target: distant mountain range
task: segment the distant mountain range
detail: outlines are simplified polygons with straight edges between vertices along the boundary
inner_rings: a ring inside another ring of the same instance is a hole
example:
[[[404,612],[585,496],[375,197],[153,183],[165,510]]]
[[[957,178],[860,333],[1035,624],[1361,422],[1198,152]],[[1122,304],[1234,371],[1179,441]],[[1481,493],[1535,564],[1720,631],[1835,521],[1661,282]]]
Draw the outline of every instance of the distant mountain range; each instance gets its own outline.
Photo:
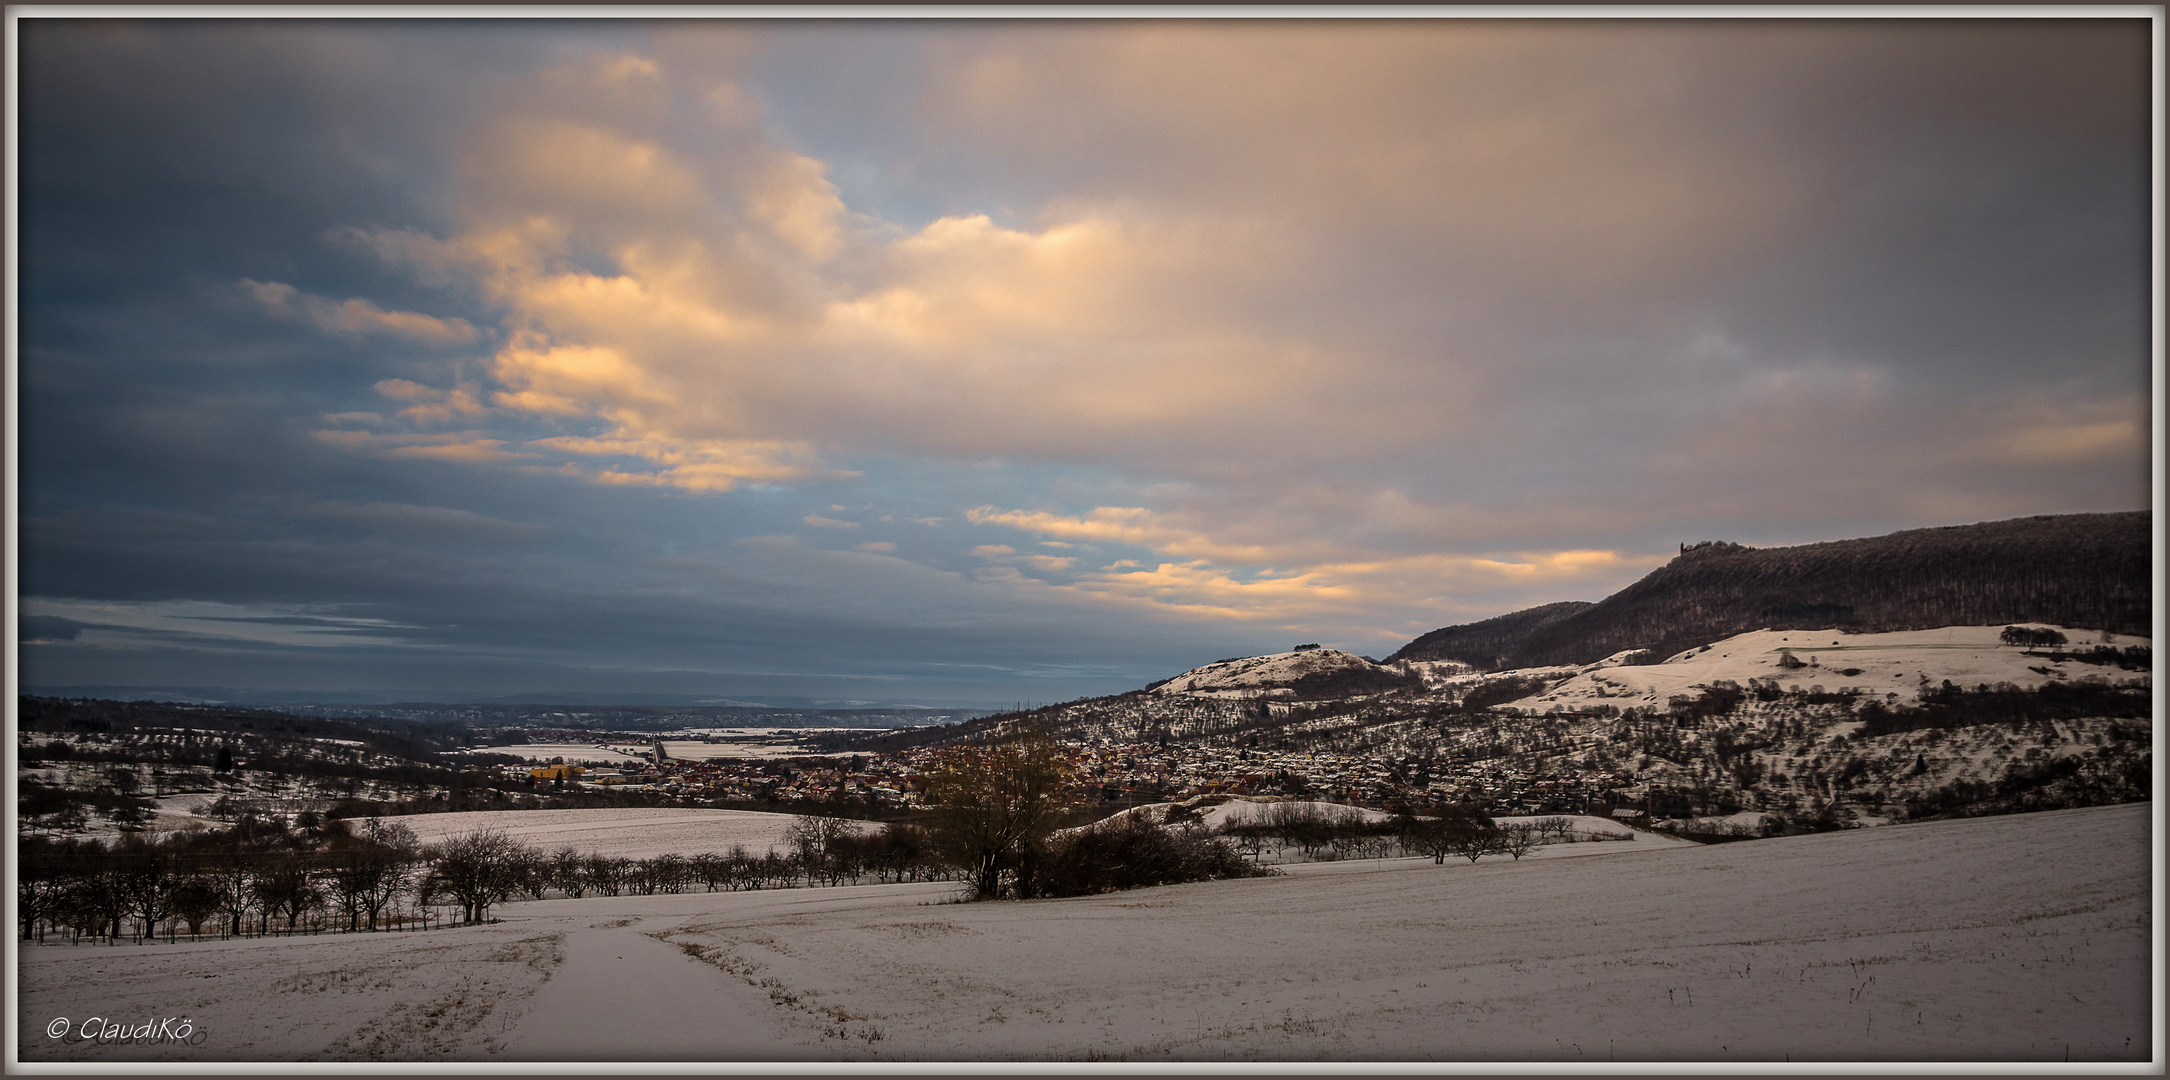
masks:
[[[1840,629],[1857,633],[2037,622],[2143,636],[2152,633],[2152,523],[2148,511],[2048,516],[1897,532],[1883,536],[1776,548],[1753,548],[1722,542],[1686,545],[1674,560],[1600,603],[1560,602],[1428,633],[1407,644],[1386,662],[1452,660],[1490,671],[1593,662],[1625,650],[1649,649],[1657,659],[1729,636],[1759,629]]]

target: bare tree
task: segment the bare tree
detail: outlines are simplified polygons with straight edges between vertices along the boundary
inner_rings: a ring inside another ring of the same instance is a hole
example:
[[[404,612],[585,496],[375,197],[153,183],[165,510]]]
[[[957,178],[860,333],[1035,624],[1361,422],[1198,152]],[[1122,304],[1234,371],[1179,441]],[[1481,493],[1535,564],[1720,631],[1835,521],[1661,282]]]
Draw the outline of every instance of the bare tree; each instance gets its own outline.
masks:
[[[258,910],[259,906],[253,884],[254,873],[248,863],[237,851],[220,857],[221,861],[205,877],[217,898],[216,912],[226,918],[228,934],[239,937],[246,932],[249,916]]]
[[[192,938],[201,934],[204,923],[220,910],[220,900],[217,890],[212,882],[200,876],[190,875],[180,879],[172,891],[170,906],[172,912],[188,925]]]
[[[1464,827],[1456,831],[1451,842],[1452,853],[1467,858],[1473,863],[1485,855],[1503,852],[1503,832],[1494,825]]]
[[[852,868],[843,842],[853,835],[854,827],[848,820],[834,817],[801,815],[794,818],[786,833],[786,839],[792,846],[809,877],[821,880],[832,886],[839,885]]]
[[[1573,819],[1565,816],[1550,816],[1537,819],[1531,823],[1538,828],[1541,836],[1552,837],[1554,842],[1566,842],[1569,832],[1573,825]]]
[[[23,940],[30,940],[35,933],[42,941],[44,921],[51,919],[62,910],[71,884],[71,876],[61,858],[25,851],[19,861],[17,880],[18,914]]]
[[[267,918],[273,915],[285,916],[287,930],[297,929],[302,916],[322,899],[322,893],[307,864],[297,856],[288,855],[260,867],[252,877],[250,886],[256,900]]]
[[[326,882],[347,919],[347,930],[357,930],[366,914],[368,929],[376,930],[381,913],[407,882],[410,864],[416,857],[413,831],[401,823],[385,824],[370,818],[361,835],[350,838],[345,846],[330,853]]]
[[[939,848],[970,875],[976,900],[1000,896],[1002,875],[1007,868],[1029,878],[1031,852],[1051,834],[1074,797],[1075,785],[1071,768],[1054,741],[1042,731],[1015,731],[990,742],[941,750],[922,777],[922,793],[935,812],[931,831]]]
[[[1436,864],[1443,864],[1447,855],[1467,855],[1471,845],[1483,846],[1482,855],[1491,853],[1488,837],[1496,837],[1498,831],[1491,818],[1474,804],[1465,803],[1444,808],[1434,815],[1413,817],[1403,824],[1402,842],[1405,848],[1434,858]]]
[[[1518,823],[1507,824],[1501,831],[1499,850],[1509,854],[1517,861],[1522,857],[1543,845],[1542,833],[1534,823]]]
[[[491,905],[509,897],[519,884],[520,856],[524,847],[497,830],[480,829],[445,842],[435,850],[430,877],[432,889],[449,895],[462,907],[463,921],[472,923],[484,920]]]
[[[576,849],[568,845],[562,847],[548,857],[546,872],[550,885],[569,898],[581,898],[589,885],[583,858]]]

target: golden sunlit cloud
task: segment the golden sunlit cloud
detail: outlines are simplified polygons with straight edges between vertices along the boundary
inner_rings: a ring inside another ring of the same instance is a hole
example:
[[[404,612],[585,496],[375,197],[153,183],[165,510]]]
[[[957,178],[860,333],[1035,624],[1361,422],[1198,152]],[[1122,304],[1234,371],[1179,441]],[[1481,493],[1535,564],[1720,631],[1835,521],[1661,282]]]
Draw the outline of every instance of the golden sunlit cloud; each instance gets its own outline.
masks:
[[[1004,512],[983,506],[967,512],[969,521],[1047,535],[1147,547],[1164,560],[1150,565],[1131,559],[1117,560],[1095,571],[1076,572],[1075,557],[1020,556],[1009,545],[979,545],[971,553],[1001,564],[981,570],[981,580],[1033,585],[1047,590],[1151,604],[1199,616],[1249,622],[1300,624],[1360,619],[1364,613],[1409,606],[1445,608],[1455,591],[1547,584],[1566,589],[1646,571],[1665,561],[1663,555],[1629,556],[1613,550],[1572,550],[1491,555],[1386,555],[1368,560],[1290,561],[1293,551],[1277,552],[1279,568],[1261,568],[1267,553],[1261,546],[1219,544],[1203,534],[1160,526],[1151,510],[1103,506],[1086,515],[1065,516],[1040,512]],[[1181,557],[1212,550],[1239,558]],[[1027,570],[1056,575],[1060,580],[1030,578]]]
[[[1642,573],[1663,563],[1667,555],[1626,556],[1609,550],[1520,554],[1507,558],[1424,555],[1345,564],[1324,564],[1286,572],[1250,574],[1196,559],[1144,565],[1124,559],[1096,571],[1067,574],[1065,581],[1034,577],[1026,571],[1061,573],[1074,570],[1073,561],[991,555],[1000,562],[973,571],[978,582],[1089,602],[1137,607],[1231,624],[1329,627],[1354,638],[1385,643],[1407,639],[1407,626],[1380,626],[1374,621],[1381,611],[1409,611],[1411,624],[1428,628],[1470,612],[1453,598],[1457,591],[1539,583],[1571,590],[1622,572]]]
[[[967,509],[966,519],[976,524],[1002,525],[1070,541],[1096,541],[1136,545],[1177,556],[1200,556],[1235,563],[1264,563],[1272,560],[1272,552],[1262,546],[1219,543],[1201,532],[1166,525],[1149,509],[1133,507],[1098,507],[1083,515],[1067,516],[1041,511],[999,511],[990,505]]]
[[[2033,424],[2012,433],[2004,446],[2012,459],[2037,463],[2057,463],[2115,459],[2146,438],[2143,416],[2128,419],[2059,421]]]
[[[379,457],[444,460],[474,464],[530,462],[537,460],[540,455],[506,450],[507,441],[476,432],[421,434],[392,434],[336,429],[322,429],[313,433],[318,440],[350,451]]]

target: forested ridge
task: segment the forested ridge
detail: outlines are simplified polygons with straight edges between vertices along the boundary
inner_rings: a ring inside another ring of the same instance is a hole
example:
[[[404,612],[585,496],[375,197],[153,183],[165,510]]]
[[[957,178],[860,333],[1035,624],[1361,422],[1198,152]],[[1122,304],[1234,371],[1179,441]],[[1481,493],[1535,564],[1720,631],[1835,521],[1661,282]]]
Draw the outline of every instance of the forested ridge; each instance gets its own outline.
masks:
[[[1686,546],[1675,560],[1595,605],[1552,604],[1422,635],[1388,660],[1455,660],[1490,670],[1592,662],[1628,649],[1649,649],[1653,660],[1735,634],[1761,629],[1833,628],[1859,633],[2036,622],[2138,635],[2152,632],[2151,519],[2147,511],[2049,516],[1904,531],[1878,537],[1763,549],[1720,542]]]

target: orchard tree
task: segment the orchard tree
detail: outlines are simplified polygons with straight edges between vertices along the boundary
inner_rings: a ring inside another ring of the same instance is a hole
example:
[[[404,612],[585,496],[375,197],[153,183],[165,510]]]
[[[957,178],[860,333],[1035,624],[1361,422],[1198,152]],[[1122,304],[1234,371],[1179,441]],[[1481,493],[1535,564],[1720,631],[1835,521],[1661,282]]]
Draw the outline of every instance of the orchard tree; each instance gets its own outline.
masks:
[[[490,905],[508,898],[521,883],[523,847],[498,830],[480,829],[445,842],[435,850],[430,876],[426,883],[430,893],[441,892],[450,896],[463,908],[463,921],[470,923],[484,921]]]
[[[832,886],[841,884],[843,878],[851,873],[853,860],[847,857],[848,840],[854,835],[855,826],[848,820],[831,816],[801,815],[794,818],[786,833],[786,840],[793,847],[809,878],[823,881]]]
[[[1434,858],[1436,864],[1443,864],[1447,855],[1468,854],[1467,849],[1474,844],[1481,847],[1480,855],[1491,853],[1498,830],[1492,819],[1474,804],[1465,802],[1443,808],[1435,815],[1414,817],[1404,826],[1403,843],[1406,848]]]
[[[1452,853],[1468,858],[1473,864],[1484,855],[1507,852],[1505,831],[1488,823],[1482,826],[1471,826],[1459,830],[1453,838],[1451,846]]]

